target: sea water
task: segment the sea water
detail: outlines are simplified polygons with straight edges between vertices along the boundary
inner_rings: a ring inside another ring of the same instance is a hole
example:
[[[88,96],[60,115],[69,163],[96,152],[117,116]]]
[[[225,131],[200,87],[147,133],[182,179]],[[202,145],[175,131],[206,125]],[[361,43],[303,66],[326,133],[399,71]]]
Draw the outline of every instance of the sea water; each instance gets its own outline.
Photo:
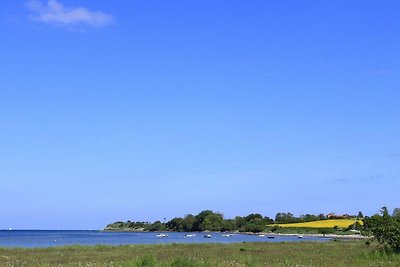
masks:
[[[248,242],[292,242],[315,241],[321,242],[329,240],[329,238],[311,237],[304,236],[302,239],[295,236],[279,236],[275,235],[274,237],[266,235],[265,236],[241,234],[231,234],[227,235],[222,233],[206,233],[211,235],[211,238],[204,238],[205,233],[198,232],[196,233],[188,233],[166,232],[167,237],[157,237],[158,233],[150,232],[105,232],[94,230],[0,230],[0,247],[23,247],[27,248],[59,246],[74,245],[116,245],[139,244],[158,244],[181,243],[225,243]],[[190,237],[184,235],[195,235]]]

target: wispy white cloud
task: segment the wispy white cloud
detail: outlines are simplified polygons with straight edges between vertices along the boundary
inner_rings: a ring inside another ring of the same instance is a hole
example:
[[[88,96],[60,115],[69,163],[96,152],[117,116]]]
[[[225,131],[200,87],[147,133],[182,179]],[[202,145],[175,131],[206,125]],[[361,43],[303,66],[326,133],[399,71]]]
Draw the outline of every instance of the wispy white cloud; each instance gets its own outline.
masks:
[[[61,3],[55,0],[48,0],[47,3],[41,1],[35,0],[31,0],[27,3],[27,7],[31,12],[30,18],[36,21],[47,23],[52,23],[64,25],[77,25],[102,26],[107,25],[113,23],[114,19],[112,15],[104,13],[100,11],[91,11],[86,8],[82,7],[66,7]]]

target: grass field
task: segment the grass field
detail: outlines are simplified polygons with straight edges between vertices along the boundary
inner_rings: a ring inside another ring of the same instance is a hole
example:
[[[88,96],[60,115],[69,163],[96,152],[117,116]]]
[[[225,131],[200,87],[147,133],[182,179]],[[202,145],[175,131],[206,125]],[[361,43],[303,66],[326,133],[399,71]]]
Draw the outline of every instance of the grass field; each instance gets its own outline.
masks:
[[[77,246],[54,248],[30,249],[10,249],[0,248],[0,266],[135,266],[141,267],[164,266],[186,267],[205,266],[221,267],[230,266],[352,266],[400,266],[400,255],[378,253],[375,247],[366,247],[362,241],[333,241],[322,243],[247,243],[225,244],[181,244],[157,245],[109,246],[101,246],[87,247]]]
[[[342,228],[346,228],[355,223],[354,219],[331,219],[329,220],[325,220],[309,222],[299,223],[278,224],[274,224],[282,227],[299,228],[332,228],[336,226]],[[358,220],[359,223],[362,224],[362,220]]]

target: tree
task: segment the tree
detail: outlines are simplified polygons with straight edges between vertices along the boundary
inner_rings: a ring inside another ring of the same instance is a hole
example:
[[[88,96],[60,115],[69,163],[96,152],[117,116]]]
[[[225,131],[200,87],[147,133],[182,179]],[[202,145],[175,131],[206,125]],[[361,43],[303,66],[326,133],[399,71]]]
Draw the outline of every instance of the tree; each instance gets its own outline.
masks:
[[[271,219],[267,217],[263,218],[261,214],[256,213],[252,213],[242,218],[240,217],[236,217],[236,223],[240,222],[241,226],[240,225],[239,231],[244,232],[260,232],[266,229],[266,225],[270,223],[271,223]]]
[[[203,222],[207,216],[212,215],[210,214],[214,214],[214,212],[210,210],[206,210],[202,211],[195,217],[199,220],[197,221]]]
[[[253,217],[253,218],[247,221],[246,222],[242,228],[241,230],[245,232],[251,232],[255,233],[256,232],[260,232],[266,229],[266,221],[261,217],[262,218],[257,217]]]
[[[222,232],[231,231],[237,230],[237,228],[235,220],[231,219],[227,219],[229,220],[224,220],[222,225],[221,230]]]
[[[364,225],[366,229],[367,233],[372,234],[373,237],[371,239],[368,243],[370,243],[375,240],[385,249],[389,249],[396,252],[400,252],[400,216],[395,217],[390,215],[387,208],[383,207],[381,210],[381,215],[376,214],[371,217],[364,217]]]
[[[183,231],[193,231],[194,225],[196,221],[196,217],[194,215],[190,214],[186,215],[182,222]]]
[[[393,212],[393,217],[397,217],[400,216],[400,208],[395,208]]]
[[[204,230],[215,231],[221,231],[221,230],[224,220],[222,215],[217,213],[214,213],[209,215],[204,219],[203,224]]]
[[[318,220],[318,217],[316,215],[310,214],[304,214],[306,215],[301,215],[300,218],[301,221],[305,222],[309,222]]]
[[[150,227],[146,230],[151,231],[158,231],[165,230],[165,226],[159,221],[157,221],[155,222],[149,226]]]
[[[185,220],[179,217],[175,217],[177,218],[174,218],[168,222],[166,224],[167,228],[174,231],[182,231],[183,227],[183,221]]]
[[[203,224],[204,220],[209,216],[212,214],[214,214],[213,211],[209,210],[205,210],[199,213],[199,214],[195,216],[196,218],[196,220],[193,225],[193,230],[196,231],[202,231],[206,230]]]
[[[255,214],[253,213],[251,214],[247,215],[249,216],[244,217],[245,221],[250,221],[257,218],[261,219],[263,218],[261,214],[255,213]]]
[[[234,220],[235,220],[235,223],[237,228],[241,228],[245,223],[246,222],[244,218],[240,216],[236,216]]]
[[[266,216],[263,218],[266,224],[272,224],[273,223],[273,219],[272,219],[267,216]]]
[[[296,221],[296,219],[294,218],[292,213],[288,212],[289,213],[277,213],[275,217],[275,222],[278,223],[291,223]]]
[[[360,211],[359,212],[357,216],[358,219],[363,219],[364,217],[363,213]]]

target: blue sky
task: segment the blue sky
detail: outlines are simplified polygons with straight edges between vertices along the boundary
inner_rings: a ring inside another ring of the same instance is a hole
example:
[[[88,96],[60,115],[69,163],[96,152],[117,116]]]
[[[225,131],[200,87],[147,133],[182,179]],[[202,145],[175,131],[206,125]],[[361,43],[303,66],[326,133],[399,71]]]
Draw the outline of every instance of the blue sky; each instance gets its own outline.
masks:
[[[47,229],[99,229],[116,220],[160,220],[208,209],[223,212],[226,218],[256,212],[272,217],[278,212],[307,213],[376,213],[384,204],[391,209],[399,206],[400,166],[400,3],[396,1],[228,1],[95,1],[91,0],[9,1],[0,3],[0,228]]]

